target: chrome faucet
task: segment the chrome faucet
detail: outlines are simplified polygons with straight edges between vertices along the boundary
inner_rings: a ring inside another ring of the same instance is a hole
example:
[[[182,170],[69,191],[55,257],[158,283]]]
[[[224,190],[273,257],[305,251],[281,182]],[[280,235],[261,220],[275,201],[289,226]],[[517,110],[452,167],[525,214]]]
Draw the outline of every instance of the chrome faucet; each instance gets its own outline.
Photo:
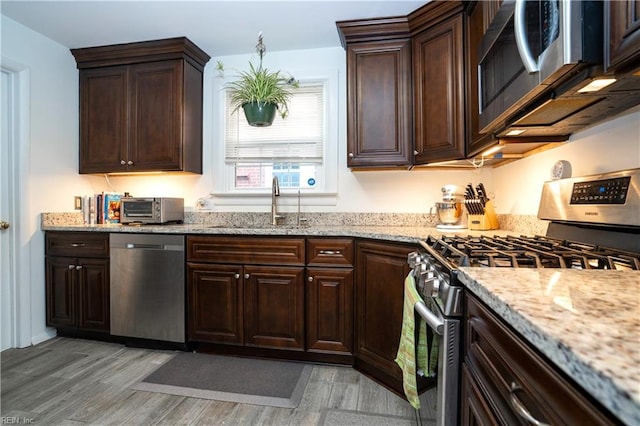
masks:
[[[280,191],[279,184],[277,176],[274,176],[272,182],[272,196],[271,209],[272,225],[276,226],[278,224],[278,220],[284,216],[278,214],[277,207],[277,199],[276,197],[280,196]]]

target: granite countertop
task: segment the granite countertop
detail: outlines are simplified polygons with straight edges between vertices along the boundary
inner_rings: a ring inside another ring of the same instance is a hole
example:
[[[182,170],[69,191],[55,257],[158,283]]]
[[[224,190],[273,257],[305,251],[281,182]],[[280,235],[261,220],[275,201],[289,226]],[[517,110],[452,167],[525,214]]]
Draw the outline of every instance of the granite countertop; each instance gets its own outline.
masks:
[[[357,237],[408,243],[417,243],[430,235],[435,236],[450,232],[467,235],[511,235],[515,232],[501,230],[481,231],[471,231],[467,229],[452,231],[443,231],[433,226],[374,226],[352,225],[318,226],[289,226],[285,225],[271,226],[235,226],[200,224],[152,225],[137,226],[114,224],[88,225],[52,224],[42,224],[42,231],[81,231],[119,233],[148,233],[181,234],[218,235],[253,235],[276,236],[311,236],[328,237],[332,236]]]
[[[504,268],[477,268],[461,267],[458,277],[465,285],[525,338],[613,413],[628,425],[640,425],[640,271]]]

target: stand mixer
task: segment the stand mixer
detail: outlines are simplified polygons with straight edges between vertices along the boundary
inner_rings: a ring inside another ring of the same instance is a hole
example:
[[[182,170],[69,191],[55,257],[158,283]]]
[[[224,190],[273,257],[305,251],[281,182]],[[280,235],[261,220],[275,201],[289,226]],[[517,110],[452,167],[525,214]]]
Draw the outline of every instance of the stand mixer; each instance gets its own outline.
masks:
[[[444,230],[452,230],[467,229],[467,215],[462,206],[463,195],[455,185],[444,185],[441,190],[443,195],[443,202],[435,202],[439,223],[436,228]]]

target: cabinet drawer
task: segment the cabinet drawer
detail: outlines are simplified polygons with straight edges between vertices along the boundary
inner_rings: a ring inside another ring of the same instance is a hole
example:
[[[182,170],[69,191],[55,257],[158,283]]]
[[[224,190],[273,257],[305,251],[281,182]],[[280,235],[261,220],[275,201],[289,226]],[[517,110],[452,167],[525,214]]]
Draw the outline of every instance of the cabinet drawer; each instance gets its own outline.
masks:
[[[49,256],[89,257],[109,257],[109,233],[73,232],[47,232],[45,239],[45,254]]]
[[[354,252],[354,245],[352,239],[336,238],[311,238],[307,240],[307,264],[310,266],[340,266],[349,267],[353,266]]]
[[[249,264],[304,265],[305,259],[305,238],[250,237],[252,238],[237,237],[187,236],[187,257],[188,261],[223,263],[228,264]]]
[[[518,335],[511,330],[498,318],[477,300],[467,293],[467,306],[466,363],[486,394],[491,406],[501,420],[501,424],[526,424],[511,407],[510,400],[514,383],[519,389],[512,393],[536,419],[548,424],[560,425],[565,424],[570,425],[579,424],[602,425],[614,424],[610,417],[599,404],[568,379],[547,360],[537,353]]]

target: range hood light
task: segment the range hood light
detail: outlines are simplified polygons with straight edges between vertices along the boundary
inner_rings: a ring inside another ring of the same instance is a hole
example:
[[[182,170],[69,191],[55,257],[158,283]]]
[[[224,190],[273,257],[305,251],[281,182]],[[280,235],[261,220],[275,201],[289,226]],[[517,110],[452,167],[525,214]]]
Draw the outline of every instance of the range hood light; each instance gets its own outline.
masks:
[[[504,145],[496,145],[482,152],[481,157],[485,157],[493,154],[499,151],[504,148]]]
[[[615,78],[602,78],[600,79],[594,79],[588,84],[582,88],[578,90],[578,93],[587,93],[596,92],[612,84],[617,81]]]
[[[506,132],[505,136],[518,136],[525,132],[525,130],[519,129],[514,129],[512,130],[510,130],[507,134]]]

